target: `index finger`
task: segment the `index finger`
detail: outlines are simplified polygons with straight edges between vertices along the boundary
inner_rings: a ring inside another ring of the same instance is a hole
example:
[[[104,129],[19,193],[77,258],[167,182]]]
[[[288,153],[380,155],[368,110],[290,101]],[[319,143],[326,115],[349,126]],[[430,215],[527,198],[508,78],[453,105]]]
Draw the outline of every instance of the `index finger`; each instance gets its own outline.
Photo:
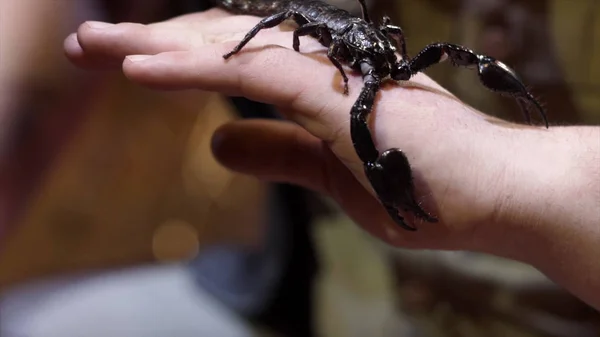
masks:
[[[326,113],[333,111],[349,111],[362,86],[360,76],[350,76],[350,96],[343,95],[343,81],[337,69],[330,64],[326,56],[322,54],[303,54],[280,46],[268,45],[261,47],[248,46],[239,53],[226,60],[222,56],[231,50],[238,42],[207,45],[190,51],[177,51],[161,53],[156,55],[132,56],[127,57],[123,65],[124,72],[131,80],[150,87],[164,89],[197,89],[220,92],[235,96],[242,96],[258,101],[301,112],[293,115],[293,119],[302,124],[319,138],[327,140],[334,136],[330,134],[348,123],[348,114]]]

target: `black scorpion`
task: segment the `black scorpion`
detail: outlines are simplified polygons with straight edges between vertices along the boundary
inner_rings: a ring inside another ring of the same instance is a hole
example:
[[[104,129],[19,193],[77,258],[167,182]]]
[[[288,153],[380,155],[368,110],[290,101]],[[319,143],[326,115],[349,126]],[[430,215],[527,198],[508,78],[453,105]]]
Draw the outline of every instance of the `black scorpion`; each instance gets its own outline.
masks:
[[[358,0],[362,9],[362,19],[346,11],[321,1],[283,0],[214,0],[217,5],[233,13],[266,17],[249,31],[240,43],[229,53],[222,57],[226,59],[239,52],[260,30],[274,27],[291,18],[299,25],[293,35],[293,49],[299,51],[299,37],[308,35],[318,39],[321,44],[328,48],[327,56],[341,74],[344,82],[344,94],[348,95],[348,78],[341,64],[347,64],[353,69],[362,73],[364,86],[351,110],[351,138],[358,156],[364,164],[364,171],[383,206],[398,225],[405,229],[415,231],[415,227],[408,226],[399,211],[410,212],[428,222],[438,222],[437,218],[427,213],[415,199],[412,170],[405,154],[398,148],[389,149],[380,154],[376,147],[368,126],[368,115],[372,111],[375,99],[383,80],[389,77],[396,81],[408,81],[411,77],[433,65],[449,59],[453,65],[477,69],[481,83],[490,90],[516,98],[525,115],[527,122],[531,125],[530,106],[538,109],[548,129],[548,121],[544,110],[511,68],[491,57],[477,54],[466,47],[449,43],[434,43],[426,46],[412,58],[408,57],[404,35],[401,28],[392,24],[389,17],[384,17],[380,26],[371,21],[364,0]],[[396,58],[396,51],[400,53],[401,59]]]

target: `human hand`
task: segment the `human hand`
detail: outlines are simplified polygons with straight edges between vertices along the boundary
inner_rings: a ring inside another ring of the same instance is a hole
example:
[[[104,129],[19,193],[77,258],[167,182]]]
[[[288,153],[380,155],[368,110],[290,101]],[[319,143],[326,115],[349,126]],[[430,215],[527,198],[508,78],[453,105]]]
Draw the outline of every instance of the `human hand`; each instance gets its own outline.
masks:
[[[440,223],[422,223],[408,215],[408,222],[416,221],[417,232],[407,232],[397,226],[376,199],[350,140],[349,111],[361,88],[362,80],[358,74],[350,73],[350,96],[342,96],[342,79],[323,52],[323,47],[311,38],[301,39],[300,54],[292,50],[292,30],[279,27],[262,31],[241,52],[226,60],[222,57],[258,22],[258,18],[247,16],[232,16],[221,10],[215,9],[149,25],[125,23],[116,25],[85,23],[65,41],[65,52],[74,63],[87,68],[122,68],[128,78],[143,85],[160,89],[197,89],[215,91],[273,104],[293,123],[274,121],[237,121],[223,126],[214,136],[214,154],[224,165],[234,170],[270,180],[292,182],[331,195],[351,218],[372,234],[395,246],[415,248],[475,250],[501,254],[508,249],[495,235],[511,231],[509,227],[523,219],[515,216],[515,207],[532,197],[528,179],[554,179],[558,170],[538,170],[544,164],[529,159],[555,155],[556,144],[539,141],[552,139],[551,132],[543,128],[513,125],[484,115],[467,106],[422,73],[414,77],[410,85],[390,83],[383,87],[371,118],[371,129],[380,150],[398,146],[407,154],[416,176],[416,193],[424,208],[440,218]],[[518,215],[525,218],[533,216],[525,210]]]

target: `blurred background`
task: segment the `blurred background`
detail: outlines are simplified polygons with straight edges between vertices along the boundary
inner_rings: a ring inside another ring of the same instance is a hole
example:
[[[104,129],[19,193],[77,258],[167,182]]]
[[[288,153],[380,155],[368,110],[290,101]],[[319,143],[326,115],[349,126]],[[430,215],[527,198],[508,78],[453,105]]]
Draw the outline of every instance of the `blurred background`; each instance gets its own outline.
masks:
[[[266,183],[225,170],[211,157],[209,142],[213,131],[220,125],[236,118],[279,118],[270,106],[206,92],[154,92],[129,83],[119,72],[87,72],[70,65],[63,55],[62,40],[84,20],[151,22],[210,8],[208,0],[5,0],[0,3],[0,337],[77,336],[293,336],[430,336],[434,337],[507,336],[600,336],[600,315],[558,287],[529,266],[480,254],[407,251],[385,247],[362,232],[325,198],[293,186]],[[452,41],[498,58],[515,68],[547,108],[552,124],[600,124],[600,2],[596,0],[369,0],[374,18],[387,14],[405,30],[410,55],[432,41]],[[513,102],[485,91],[473,72],[442,65],[426,72],[469,104],[489,114],[520,122],[522,117]],[[328,1],[359,14],[356,0]]]

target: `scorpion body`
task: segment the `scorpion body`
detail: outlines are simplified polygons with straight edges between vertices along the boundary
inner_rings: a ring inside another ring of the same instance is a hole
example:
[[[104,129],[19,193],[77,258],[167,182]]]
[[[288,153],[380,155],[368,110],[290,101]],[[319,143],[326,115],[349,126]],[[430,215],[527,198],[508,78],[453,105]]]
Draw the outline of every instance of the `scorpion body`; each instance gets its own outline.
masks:
[[[398,148],[388,149],[382,153],[378,151],[368,126],[368,117],[373,107],[382,82],[389,78],[396,81],[408,81],[411,77],[433,65],[448,60],[454,65],[476,69],[482,84],[490,90],[516,98],[528,121],[531,125],[530,106],[538,109],[548,127],[545,111],[528,90],[511,68],[491,57],[477,54],[466,47],[449,43],[434,43],[426,46],[412,58],[408,57],[403,30],[392,24],[389,17],[384,17],[380,25],[370,20],[364,0],[358,0],[362,9],[362,19],[346,11],[320,1],[304,0],[214,0],[216,5],[235,14],[254,15],[264,17],[256,26],[251,29],[237,46],[223,57],[227,59],[240,51],[260,30],[274,27],[289,19],[294,20],[298,26],[293,35],[293,49],[299,51],[299,37],[309,35],[318,39],[327,49],[328,58],[341,74],[344,82],[343,94],[348,95],[348,80],[343,63],[362,74],[364,85],[350,112],[351,136],[356,153],[364,164],[364,171],[380,201],[397,224],[406,230],[417,230],[412,226],[407,225],[400,212],[410,212],[427,222],[438,222],[437,218],[427,213],[416,200],[411,166],[405,154]]]

